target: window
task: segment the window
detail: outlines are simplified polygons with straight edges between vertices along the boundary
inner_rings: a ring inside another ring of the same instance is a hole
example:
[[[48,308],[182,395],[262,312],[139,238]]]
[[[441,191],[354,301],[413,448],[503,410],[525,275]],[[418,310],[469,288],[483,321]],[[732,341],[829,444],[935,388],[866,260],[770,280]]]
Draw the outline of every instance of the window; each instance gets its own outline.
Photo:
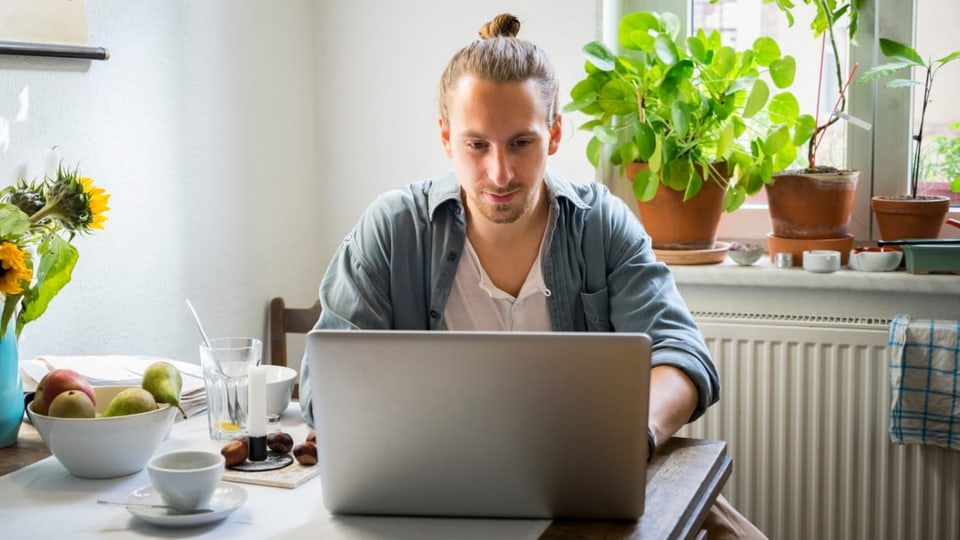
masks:
[[[906,193],[911,149],[911,91],[904,89],[889,89],[880,84],[857,85],[856,80],[875,63],[873,45],[877,28],[883,28],[881,36],[907,43],[914,43],[914,23],[937,30],[918,33],[916,47],[920,53],[939,57],[957,49],[952,22],[960,19],[960,4],[954,0],[926,0],[914,6],[901,0],[876,0],[867,4],[861,14],[856,46],[850,46],[844,21],[835,30],[836,37],[842,39],[841,72],[846,78],[854,64],[858,64],[857,73],[848,88],[846,113],[873,126],[870,130],[856,127],[853,122],[839,122],[830,128],[817,151],[817,163],[861,171],[850,229],[858,241],[867,241],[879,237],[871,223],[870,197],[874,195]],[[794,2],[795,24],[790,27],[785,16],[775,5],[758,0],[690,0],[686,2],[658,0],[604,0],[604,21],[618,20],[621,14],[635,10],[672,11],[688,22],[688,28],[718,29],[726,42],[738,49],[747,48],[760,34],[775,37],[784,52],[793,55],[797,62],[796,78],[791,90],[800,102],[802,111],[814,114],[817,110],[817,93],[821,43],[809,29],[815,10],[799,1]],[[960,174],[960,105],[950,98],[950,92],[960,84],[960,67],[959,63],[949,65],[938,73],[933,98],[936,104],[928,110],[925,161],[927,175],[931,181],[923,183],[922,191],[945,190],[944,175]],[[771,229],[762,192],[734,213],[724,215],[719,236],[724,238],[762,240]],[[819,97],[819,120],[831,114],[839,94],[829,46],[824,61],[823,89]],[[952,193],[954,203],[960,205],[960,193]],[[952,208],[951,216],[960,214],[960,208]]]

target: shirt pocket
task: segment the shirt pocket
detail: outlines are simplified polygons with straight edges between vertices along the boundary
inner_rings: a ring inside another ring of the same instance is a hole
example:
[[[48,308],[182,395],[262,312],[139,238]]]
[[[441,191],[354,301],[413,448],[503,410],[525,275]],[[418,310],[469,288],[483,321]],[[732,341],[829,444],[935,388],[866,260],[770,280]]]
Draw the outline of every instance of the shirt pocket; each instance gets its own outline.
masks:
[[[584,312],[587,324],[588,331],[595,331],[608,332],[612,330],[609,313],[609,302],[608,289],[604,288],[598,291],[590,293],[585,292],[581,292],[580,295],[584,308]]]

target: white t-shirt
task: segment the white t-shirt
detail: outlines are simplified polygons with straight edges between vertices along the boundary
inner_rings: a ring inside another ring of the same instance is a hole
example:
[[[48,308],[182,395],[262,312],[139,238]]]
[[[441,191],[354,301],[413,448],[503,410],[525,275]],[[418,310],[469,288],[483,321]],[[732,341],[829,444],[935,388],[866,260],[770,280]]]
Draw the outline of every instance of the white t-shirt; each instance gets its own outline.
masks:
[[[552,331],[546,298],[551,294],[544,284],[541,263],[544,243],[542,238],[539,252],[517,296],[513,296],[495,286],[482,267],[477,254],[467,238],[444,315],[444,325],[447,330],[518,331]]]

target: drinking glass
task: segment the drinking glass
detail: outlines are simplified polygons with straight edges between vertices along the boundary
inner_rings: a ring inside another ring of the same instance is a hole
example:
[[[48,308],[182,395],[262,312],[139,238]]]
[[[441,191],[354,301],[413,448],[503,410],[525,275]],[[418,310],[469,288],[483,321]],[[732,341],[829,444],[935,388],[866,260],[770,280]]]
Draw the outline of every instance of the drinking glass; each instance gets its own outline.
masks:
[[[211,339],[208,344],[200,344],[201,363],[208,404],[208,425],[211,439],[229,439],[247,433],[248,386],[248,368],[261,362],[262,342],[257,338],[232,337]]]

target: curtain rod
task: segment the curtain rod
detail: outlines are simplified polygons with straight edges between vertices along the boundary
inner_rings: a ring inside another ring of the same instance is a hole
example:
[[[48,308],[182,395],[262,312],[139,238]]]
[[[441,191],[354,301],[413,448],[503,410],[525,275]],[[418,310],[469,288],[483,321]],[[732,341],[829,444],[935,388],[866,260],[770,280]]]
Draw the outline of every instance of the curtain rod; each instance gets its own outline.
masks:
[[[9,41],[0,41],[0,55],[40,56],[45,57],[98,60],[107,60],[110,52],[104,47],[81,46],[54,44],[19,42]]]

